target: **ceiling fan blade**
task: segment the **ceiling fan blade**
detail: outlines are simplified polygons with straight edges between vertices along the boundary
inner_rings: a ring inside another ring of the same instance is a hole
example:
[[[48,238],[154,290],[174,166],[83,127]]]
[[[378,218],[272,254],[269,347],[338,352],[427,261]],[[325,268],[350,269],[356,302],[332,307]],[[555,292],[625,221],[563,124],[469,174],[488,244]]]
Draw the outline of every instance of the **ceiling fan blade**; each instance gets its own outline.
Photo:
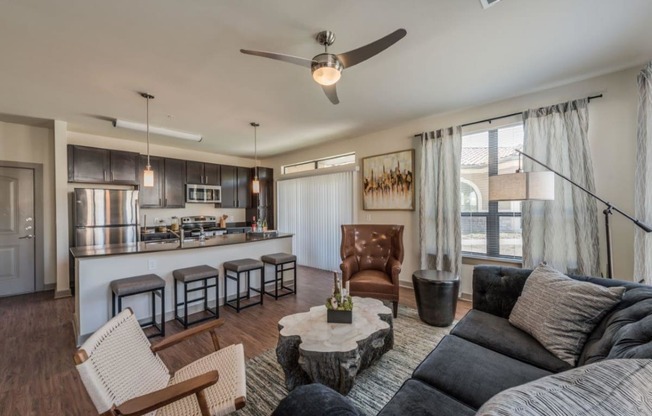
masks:
[[[406,30],[401,28],[378,40],[354,50],[337,55],[337,57],[342,64],[344,68],[348,68],[366,60],[388,48],[401,39],[407,34]]]
[[[314,60],[294,56],[269,52],[241,49],[240,52],[246,54],[268,58],[286,62],[310,68]]]
[[[339,104],[339,100],[337,94],[336,88],[336,84],[332,84],[332,85],[325,86],[327,85],[322,85],[323,90],[326,95],[330,101],[334,104]]]

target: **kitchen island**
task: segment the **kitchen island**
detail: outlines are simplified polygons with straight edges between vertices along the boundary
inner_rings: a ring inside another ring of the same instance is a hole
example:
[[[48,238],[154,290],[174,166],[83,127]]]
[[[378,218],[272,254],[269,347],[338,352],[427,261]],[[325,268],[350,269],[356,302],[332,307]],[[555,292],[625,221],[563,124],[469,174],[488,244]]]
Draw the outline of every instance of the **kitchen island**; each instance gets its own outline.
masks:
[[[75,305],[74,324],[76,343],[80,344],[111,317],[111,296],[110,281],[122,278],[153,273],[158,275],[166,281],[165,301],[166,321],[172,320],[174,316],[173,301],[174,286],[173,270],[205,264],[216,268],[220,271],[219,288],[219,305],[224,304],[224,283],[222,263],[242,258],[260,259],[263,255],[281,252],[292,253],[292,234],[280,233],[271,233],[266,235],[230,234],[209,238],[204,241],[185,241],[182,246],[178,240],[159,242],[124,244],[70,248],[70,252],[75,261]],[[151,297],[137,295],[123,299],[123,308],[131,307],[139,321],[148,321],[151,317]],[[260,277],[252,273],[252,286],[257,288],[260,283]],[[202,309],[202,305],[193,305],[188,308],[191,313]],[[209,293],[209,306],[215,306],[214,294]],[[269,275],[268,280],[273,276],[273,267],[267,267],[265,272]],[[232,287],[232,293],[228,293],[229,297],[236,295]],[[288,282],[291,278],[291,271],[287,275]],[[244,284],[239,290],[245,290]]]

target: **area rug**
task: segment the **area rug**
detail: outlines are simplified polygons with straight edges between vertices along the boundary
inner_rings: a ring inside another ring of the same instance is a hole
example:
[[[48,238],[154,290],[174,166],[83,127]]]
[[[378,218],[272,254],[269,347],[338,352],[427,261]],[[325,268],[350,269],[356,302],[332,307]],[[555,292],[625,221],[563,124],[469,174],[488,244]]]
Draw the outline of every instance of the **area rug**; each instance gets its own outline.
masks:
[[[376,415],[398,390],[404,381],[409,378],[415,368],[453,327],[441,328],[429,326],[420,320],[415,309],[399,306],[398,318],[394,319],[394,331],[395,337],[394,348],[388,352],[375,364],[358,374],[353,388],[348,396],[363,415]],[[247,405],[237,414],[256,416],[268,416],[288,393],[285,384],[283,371],[277,361],[275,350],[271,349],[249,360],[246,367],[247,383]]]

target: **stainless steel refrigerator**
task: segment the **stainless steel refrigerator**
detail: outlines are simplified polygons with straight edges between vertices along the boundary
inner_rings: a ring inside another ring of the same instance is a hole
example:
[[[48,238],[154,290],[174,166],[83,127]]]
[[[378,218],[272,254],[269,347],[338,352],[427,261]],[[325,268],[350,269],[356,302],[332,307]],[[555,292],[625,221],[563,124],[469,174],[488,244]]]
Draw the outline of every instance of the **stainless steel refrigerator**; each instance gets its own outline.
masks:
[[[138,242],[138,228],[139,208],[138,191],[132,190],[86,189],[76,188],[74,195],[74,239],[76,247]]]

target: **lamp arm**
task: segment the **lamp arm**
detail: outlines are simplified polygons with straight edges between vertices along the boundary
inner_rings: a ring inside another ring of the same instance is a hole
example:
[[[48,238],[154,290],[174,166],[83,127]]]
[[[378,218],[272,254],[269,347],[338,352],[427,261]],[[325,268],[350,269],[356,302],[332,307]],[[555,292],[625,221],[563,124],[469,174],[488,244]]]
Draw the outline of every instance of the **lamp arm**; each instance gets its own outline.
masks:
[[[543,163],[531,156],[519,150],[515,149],[519,154],[531,160],[557,175],[596,199],[606,205],[609,210],[613,210],[619,213],[630,220],[636,225],[643,230],[648,233],[652,232],[652,227],[634,218],[621,210],[604,199],[575,182],[566,176],[558,172],[547,165]]]

